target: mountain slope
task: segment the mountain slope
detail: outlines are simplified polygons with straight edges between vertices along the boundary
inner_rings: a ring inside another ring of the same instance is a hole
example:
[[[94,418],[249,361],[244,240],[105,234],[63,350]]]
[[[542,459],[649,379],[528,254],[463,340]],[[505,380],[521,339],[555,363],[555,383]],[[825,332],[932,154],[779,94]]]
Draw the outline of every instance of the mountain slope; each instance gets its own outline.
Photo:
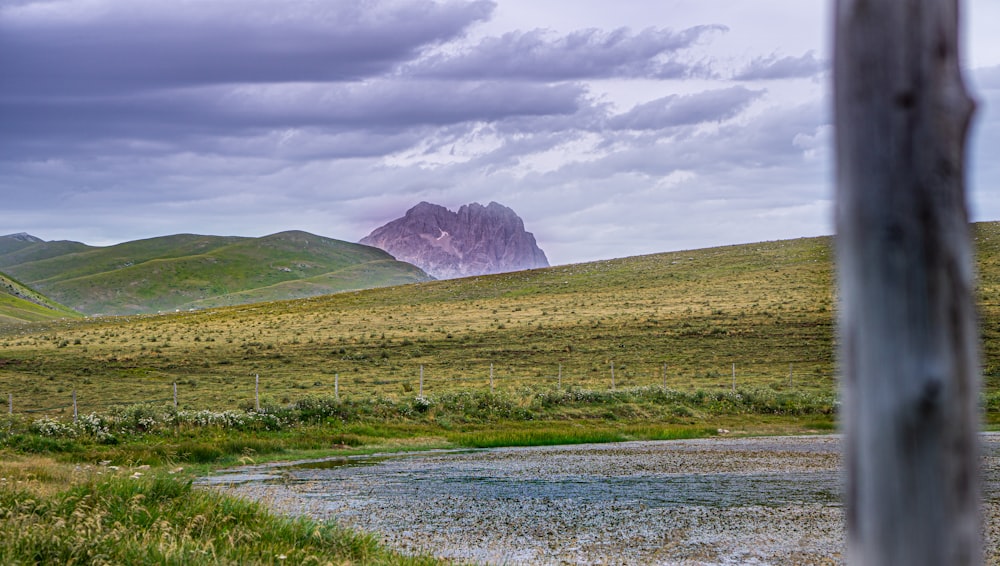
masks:
[[[205,306],[241,304],[252,301],[297,298],[323,293],[427,280],[426,274],[410,265],[396,261],[382,250],[296,231],[289,231],[258,238],[208,236],[185,234],[129,242],[104,248],[95,248],[8,266],[9,272],[63,303],[89,314],[122,314],[145,313]],[[319,278],[369,264],[372,268],[355,270],[353,277],[331,276],[337,283],[280,287],[284,283]]]
[[[42,321],[56,318],[79,317],[80,314],[68,308],[29,288],[10,277],[0,273],[0,323]]]

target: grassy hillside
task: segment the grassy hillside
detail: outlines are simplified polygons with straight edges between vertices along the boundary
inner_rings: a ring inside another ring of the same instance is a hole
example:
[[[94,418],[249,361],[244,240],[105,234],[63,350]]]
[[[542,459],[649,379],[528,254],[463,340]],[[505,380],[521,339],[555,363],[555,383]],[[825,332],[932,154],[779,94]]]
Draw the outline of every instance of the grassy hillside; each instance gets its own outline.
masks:
[[[259,374],[263,399],[282,404],[313,395],[332,395],[335,379],[341,395],[357,398],[414,396],[419,392],[422,366],[425,395],[488,388],[491,364],[497,390],[511,392],[579,387],[599,390],[664,384],[685,391],[727,391],[736,387],[823,394],[835,391],[831,238],[811,238],[634,257],[506,274],[399,286],[282,302],[271,302],[195,312],[32,325],[31,329],[0,334],[0,393],[11,392],[22,406],[44,408],[78,390],[81,407],[96,408],[115,401],[170,398],[175,381],[182,408],[238,408],[253,402],[254,376]],[[989,391],[1000,391],[1000,223],[977,225],[984,338],[985,382]]]
[[[426,275],[411,265],[395,261],[387,254],[377,249],[312,235],[304,232],[284,232],[260,238],[178,235],[130,242],[105,248],[93,248],[7,266],[9,272],[63,303],[89,314],[131,314],[178,310],[207,306],[240,304],[252,301],[271,300],[426,280]]]
[[[0,325],[15,323],[41,321],[68,317],[75,318],[80,317],[80,314],[40,294],[6,275],[0,273]]]
[[[262,395],[275,402],[332,392],[336,375],[342,395],[416,395],[423,365],[426,394],[487,387],[492,363],[496,388],[555,387],[562,374],[562,385],[610,389],[612,362],[616,388],[662,383],[665,363],[669,386],[724,390],[732,386],[732,364],[737,364],[737,384],[787,387],[791,363],[794,389],[829,392],[833,387],[830,239],[818,238],[644,256],[457,280],[439,281],[310,298],[156,316],[99,319],[37,327],[30,333],[0,336],[0,392],[11,391],[26,406],[45,407],[76,389],[82,407],[123,399],[161,399],[169,396],[176,380],[182,405],[197,408],[238,408],[253,398],[253,376],[260,374]]]

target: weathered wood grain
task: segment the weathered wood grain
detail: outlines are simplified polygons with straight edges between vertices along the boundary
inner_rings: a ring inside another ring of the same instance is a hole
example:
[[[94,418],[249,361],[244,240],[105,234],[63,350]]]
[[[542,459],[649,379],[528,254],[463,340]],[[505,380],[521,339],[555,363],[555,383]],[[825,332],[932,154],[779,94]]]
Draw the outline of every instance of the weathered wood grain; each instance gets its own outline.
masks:
[[[848,559],[852,564],[967,565],[981,563],[978,464],[978,334],[973,298],[974,278],[964,184],[965,141],[974,106],[963,85],[958,56],[958,2],[954,0],[838,0],[835,6],[834,101],[837,161],[836,205],[840,357],[844,399],[843,427],[846,434]]]

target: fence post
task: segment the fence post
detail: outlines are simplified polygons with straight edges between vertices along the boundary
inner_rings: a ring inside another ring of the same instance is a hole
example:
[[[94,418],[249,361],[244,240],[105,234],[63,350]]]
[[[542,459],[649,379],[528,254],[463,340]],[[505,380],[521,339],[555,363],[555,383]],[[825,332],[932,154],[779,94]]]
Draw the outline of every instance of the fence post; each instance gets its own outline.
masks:
[[[335,373],[335,400],[339,400],[339,373]]]
[[[420,367],[419,384],[419,396],[423,397],[423,389],[424,377],[423,366],[421,363]]]
[[[73,416],[74,422],[78,422],[78,413],[77,396],[75,388],[72,393],[73,405]]]
[[[175,381],[173,384],[173,404],[176,411],[178,404],[177,384]]]
[[[615,379],[614,364],[615,363],[611,362],[611,389],[615,391]]]
[[[666,372],[667,364],[664,363],[662,367],[662,374],[663,388],[666,389],[667,387],[667,383]]]
[[[561,382],[562,366],[563,365],[559,364],[558,371],[558,388],[561,389]]]
[[[975,302],[974,259],[965,191],[965,147],[974,104],[963,85],[959,35],[959,0],[839,0],[835,5],[833,84],[836,173],[835,194],[839,365],[842,376],[847,549],[847,563],[971,566],[982,564],[978,390],[980,385],[979,335]]]
[[[736,391],[736,380],[735,363],[733,363],[732,366],[732,390],[734,394]]]
[[[255,374],[255,410],[259,411],[260,407],[259,398],[259,374]]]
[[[490,393],[493,394],[494,392],[494,367],[492,362],[490,365]]]

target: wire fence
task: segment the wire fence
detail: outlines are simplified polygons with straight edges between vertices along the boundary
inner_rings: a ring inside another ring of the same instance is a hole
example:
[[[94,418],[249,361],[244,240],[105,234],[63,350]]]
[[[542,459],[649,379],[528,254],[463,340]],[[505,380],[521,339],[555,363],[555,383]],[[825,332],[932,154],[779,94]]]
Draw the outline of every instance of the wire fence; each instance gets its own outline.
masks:
[[[421,365],[414,369],[414,375],[392,379],[373,377],[342,378],[340,373],[334,373],[331,382],[310,390],[309,395],[332,395],[337,398],[352,394],[369,394],[377,390],[385,393],[393,389],[397,394],[422,396],[459,390],[494,391],[501,388],[510,389],[513,383],[517,388],[541,389],[583,387],[598,390],[614,390],[621,388],[668,386],[679,376],[670,374],[668,364],[636,371],[633,367],[611,363],[604,374],[596,377],[567,374],[560,363],[547,375],[513,376],[497,370],[492,364],[478,376],[450,377],[435,376]],[[85,398],[78,398],[78,390],[73,389],[64,403],[39,406],[32,404],[38,400],[27,395],[23,406],[19,406],[13,393],[8,393],[8,415],[63,415],[71,409],[74,420],[79,417],[81,409],[91,412],[144,404],[172,403],[175,410],[183,400],[188,404],[196,402],[203,396],[190,381],[168,382],[173,394],[167,397],[145,397],[138,395],[120,399],[109,399],[91,389]],[[787,375],[778,376],[772,371],[764,373],[741,372],[737,363],[728,367],[705,371],[701,377],[690,378],[688,385],[696,389],[714,390],[727,389],[734,391],[747,386],[811,387],[832,383],[833,376],[827,373],[807,372],[796,376],[794,363],[789,363]],[[246,389],[239,391],[237,404],[245,408],[261,409],[262,397],[269,401],[271,396],[282,393],[286,398],[291,391],[284,380],[262,378],[255,373],[248,381],[252,381],[252,393]],[[817,363],[801,362],[800,366],[818,365]]]

